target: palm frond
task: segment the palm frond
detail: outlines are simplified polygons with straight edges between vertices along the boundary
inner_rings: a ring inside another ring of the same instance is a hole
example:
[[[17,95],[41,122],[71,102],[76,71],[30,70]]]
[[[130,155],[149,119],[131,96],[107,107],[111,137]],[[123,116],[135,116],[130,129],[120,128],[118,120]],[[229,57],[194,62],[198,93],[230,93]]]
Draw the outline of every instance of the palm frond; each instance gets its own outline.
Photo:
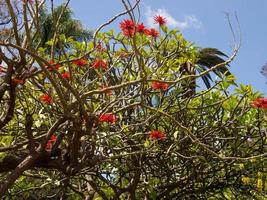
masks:
[[[199,50],[199,54],[198,59],[196,63],[197,69],[199,73],[200,73],[206,70],[210,69],[215,66],[219,64],[221,64],[225,62],[225,59],[223,58],[228,58],[228,56],[222,52],[215,48],[203,48]],[[211,71],[219,77],[222,77],[224,75],[229,76],[227,75],[231,75],[231,74],[228,68],[229,68],[229,65],[227,64],[223,64],[223,65]],[[203,81],[207,88],[209,88],[211,85],[212,79],[210,74],[206,74],[206,75],[202,77]]]

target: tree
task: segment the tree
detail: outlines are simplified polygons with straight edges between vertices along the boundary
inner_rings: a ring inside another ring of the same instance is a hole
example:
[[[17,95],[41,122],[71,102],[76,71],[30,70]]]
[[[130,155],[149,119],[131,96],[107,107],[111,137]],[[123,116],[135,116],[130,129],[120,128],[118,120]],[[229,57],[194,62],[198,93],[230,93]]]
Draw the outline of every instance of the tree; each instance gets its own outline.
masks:
[[[12,199],[24,198],[33,199],[51,198],[60,199],[210,199],[264,199],[266,195],[266,116],[267,100],[249,86],[234,86],[234,75],[221,76],[212,87],[199,91],[192,97],[183,92],[184,82],[203,77],[212,70],[221,70],[231,62],[237,51],[225,61],[214,65],[201,63],[210,67],[198,74],[183,74],[180,70],[187,61],[200,64],[199,51],[176,30],[169,30],[159,17],[155,18],[161,31],[147,27],[134,21],[134,11],[140,1],[130,6],[123,0],[126,11],[112,18],[106,25],[111,23],[124,13],[130,16],[120,22],[121,31],[117,34],[113,31],[101,32],[102,26],[96,30],[92,41],[82,42],[56,32],[43,48],[39,42],[33,42],[40,31],[37,21],[41,3],[36,1],[32,4],[26,0],[21,6],[23,25],[17,23],[17,16],[12,14],[14,8],[9,0],[5,0],[10,15],[13,35],[10,40],[0,40],[0,45],[3,51],[0,55],[4,62],[0,72],[0,111],[1,115],[0,126],[1,135],[0,160],[0,195]],[[237,87],[231,95],[228,90],[230,86]],[[68,47],[55,49],[58,43]]]
[[[215,48],[203,48],[198,50],[198,55],[196,60],[194,64],[189,61],[185,62],[182,68],[181,69],[181,74],[184,75],[192,74],[196,75],[198,73],[196,72],[201,73],[207,70],[209,70],[219,77],[226,75],[227,76],[231,75],[231,74],[228,69],[229,66],[225,65],[221,65],[221,67],[219,68],[215,68],[213,71],[212,68],[213,67],[222,63],[225,63],[225,60],[222,58],[228,58],[228,56],[222,52]],[[187,94],[186,97],[189,97],[195,95],[196,91],[196,78],[192,78],[190,81],[190,79],[186,81],[182,87],[184,88],[184,92],[188,93]],[[201,78],[207,88],[211,88],[211,83],[213,79],[210,72],[206,74],[202,76],[201,77]]]
[[[63,5],[56,7],[53,12],[54,13],[48,13],[44,6],[41,10],[40,13],[40,21],[43,23],[40,23],[40,31],[41,29],[40,38],[42,39],[41,43],[43,47],[45,46],[46,42],[52,40],[54,35],[55,31],[59,32],[56,34],[60,35],[63,34],[67,37],[73,37],[73,39],[80,41],[89,41],[92,37],[92,32],[88,30],[84,29],[80,21],[72,18],[73,13],[71,9],[68,7],[66,7]],[[59,19],[59,23],[58,30],[54,30],[56,26],[54,23],[55,23],[55,19]]]

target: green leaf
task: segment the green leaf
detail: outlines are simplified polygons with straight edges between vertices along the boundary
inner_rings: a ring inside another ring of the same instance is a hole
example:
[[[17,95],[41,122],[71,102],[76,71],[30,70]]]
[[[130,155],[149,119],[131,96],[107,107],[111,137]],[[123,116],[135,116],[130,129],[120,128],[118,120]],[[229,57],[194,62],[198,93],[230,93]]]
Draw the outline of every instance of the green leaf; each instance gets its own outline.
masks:
[[[177,131],[175,131],[173,135],[176,140],[178,136],[178,134],[180,132]]]
[[[39,128],[41,126],[42,122],[41,120],[36,120],[38,121],[34,121],[36,122],[34,123],[37,128]]]
[[[146,139],[146,141],[144,143],[144,147],[147,148],[150,146],[150,140]]]
[[[168,27],[166,26],[161,26],[162,31],[166,34],[168,33]]]
[[[50,40],[46,42],[46,45],[50,46],[54,46],[53,45],[54,42],[51,40]]]

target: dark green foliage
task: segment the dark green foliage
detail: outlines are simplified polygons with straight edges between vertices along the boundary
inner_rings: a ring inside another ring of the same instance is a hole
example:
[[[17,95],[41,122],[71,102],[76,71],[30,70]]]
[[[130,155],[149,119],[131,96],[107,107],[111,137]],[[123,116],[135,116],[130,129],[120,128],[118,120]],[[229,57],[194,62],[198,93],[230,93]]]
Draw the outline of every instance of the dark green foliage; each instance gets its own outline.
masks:
[[[208,70],[213,67],[217,65],[225,62],[225,59],[223,58],[228,58],[228,56],[222,52],[215,48],[203,48],[199,50],[199,54],[198,59],[195,66],[198,73],[202,73],[204,71]],[[220,77],[223,75],[227,75],[227,76],[231,74],[228,69],[229,65],[225,65],[225,64],[220,67],[215,69],[216,70],[212,70],[213,73]],[[211,87],[212,77],[210,74],[210,73],[207,74],[201,77],[206,87],[209,88]]]
[[[55,31],[55,24],[57,19],[58,19],[61,14],[59,22],[60,25],[58,31],[58,35],[64,34],[67,37],[73,37],[74,40],[81,41],[89,41],[92,37],[92,31],[88,30],[84,28],[79,20],[73,18],[72,15],[73,15],[72,11],[69,7],[65,9],[64,4],[60,6],[55,8],[53,14],[49,13],[48,13],[47,9],[43,8],[41,11],[40,15],[41,27],[41,46],[45,46],[46,42],[52,39],[54,35]],[[62,15],[61,15],[63,8],[65,10]]]

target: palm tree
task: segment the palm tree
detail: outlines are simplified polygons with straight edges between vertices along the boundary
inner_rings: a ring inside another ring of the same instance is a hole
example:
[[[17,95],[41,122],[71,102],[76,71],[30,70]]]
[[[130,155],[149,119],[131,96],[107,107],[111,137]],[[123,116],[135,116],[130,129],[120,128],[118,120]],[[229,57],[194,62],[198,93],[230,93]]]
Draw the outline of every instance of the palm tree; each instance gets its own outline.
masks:
[[[60,15],[63,9],[65,9],[65,10],[61,16],[59,23],[60,25],[58,30],[58,34],[63,34],[67,37],[73,37],[74,40],[81,41],[87,41],[91,39],[92,37],[92,31],[88,30],[84,28],[79,20],[72,18],[73,14],[72,10],[68,7],[67,6],[66,10],[64,5],[60,5],[54,9],[53,15],[50,13],[48,13],[46,8],[43,8],[40,13],[40,21],[41,21],[40,25],[40,29],[41,31],[39,39],[41,39],[41,47],[45,46],[46,42],[53,38],[53,36],[55,32],[53,23],[55,19],[57,19]]]
[[[222,52],[215,48],[203,48],[198,50],[198,58],[196,62],[194,63],[190,63],[189,61],[185,62],[183,66],[180,71],[182,75],[196,75],[197,73],[201,73],[212,68],[214,66],[225,62],[224,58],[228,58],[228,56]],[[183,92],[186,92],[185,97],[191,97],[195,95],[196,89],[196,78],[192,78],[188,79],[182,83]],[[229,65],[223,65],[211,71],[215,74],[220,77],[224,75],[229,75],[231,74],[228,69]],[[213,80],[210,72],[201,77],[206,87],[209,88],[211,87],[211,83]]]

